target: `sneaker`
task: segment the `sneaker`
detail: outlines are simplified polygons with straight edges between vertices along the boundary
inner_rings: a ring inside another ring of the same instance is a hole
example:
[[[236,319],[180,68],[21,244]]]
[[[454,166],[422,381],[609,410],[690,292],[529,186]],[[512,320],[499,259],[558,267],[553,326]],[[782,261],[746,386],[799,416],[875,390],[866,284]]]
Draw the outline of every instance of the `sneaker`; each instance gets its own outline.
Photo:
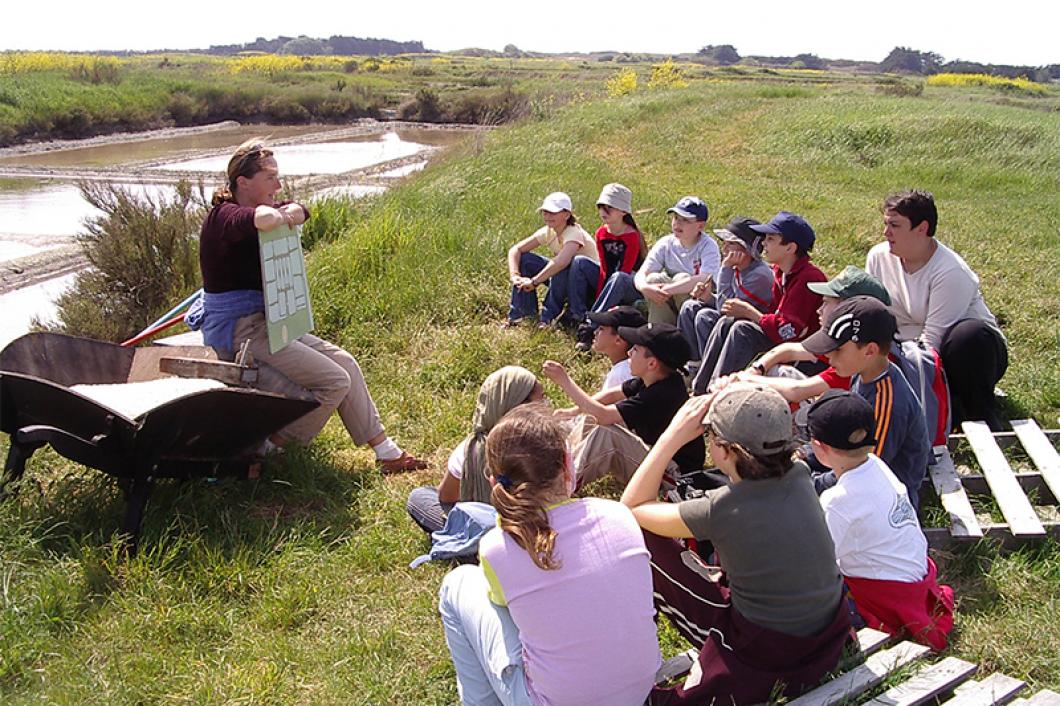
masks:
[[[429,465],[424,461],[403,451],[401,455],[397,458],[388,460],[377,460],[377,465],[380,469],[383,475],[387,475],[401,473],[410,471],[426,469]]]
[[[551,322],[541,321],[536,324],[536,330],[541,331],[548,330],[552,328]]]

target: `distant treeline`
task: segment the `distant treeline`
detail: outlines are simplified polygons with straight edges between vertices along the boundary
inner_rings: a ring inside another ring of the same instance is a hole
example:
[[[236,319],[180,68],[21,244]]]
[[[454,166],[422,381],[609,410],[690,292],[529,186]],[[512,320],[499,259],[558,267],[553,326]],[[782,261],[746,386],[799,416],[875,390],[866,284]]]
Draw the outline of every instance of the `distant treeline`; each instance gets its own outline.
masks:
[[[254,42],[244,44],[216,45],[210,46],[204,53],[219,55],[233,55],[248,51],[281,54],[314,55],[392,55],[410,53],[422,53],[426,51],[421,41],[400,42],[386,39],[349,37],[335,35],[325,40],[304,36],[290,37],[281,36],[274,39],[257,38]]]
[[[802,54],[792,57],[750,56],[742,57],[732,45],[708,45],[700,49],[693,60],[705,61],[721,65],[730,65],[743,62],[766,66],[815,69],[822,70],[850,66],[866,71],[928,75],[939,73],[978,73],[1011,78],[1023,77],[1045,83],[1060,79],[1060,63],[1043,66],[996,65],[962,60],[946,61],[935,52],[913,50],[905,47],[896,47],[880,63],[824,59],[814,54]]]

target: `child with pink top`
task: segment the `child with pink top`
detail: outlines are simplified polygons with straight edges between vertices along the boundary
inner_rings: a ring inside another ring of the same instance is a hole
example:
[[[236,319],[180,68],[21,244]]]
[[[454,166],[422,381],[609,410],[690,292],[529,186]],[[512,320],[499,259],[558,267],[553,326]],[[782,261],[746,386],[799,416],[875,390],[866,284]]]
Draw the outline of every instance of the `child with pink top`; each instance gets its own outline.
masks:
[[[661,661],[655,628],[649,555],[642,534],[628,507],[598,498],[571,499],[574,479],[564,431],[550,416],[528,404],[506,415],[492,430],[486,440],[487,467],[491,469],[492,501],[498,512],[498,526],[484,535],[479,545],[480,566],[462,565],[443,579],[439,606],[463,704],[560,704],[639,705],[645,702]]]

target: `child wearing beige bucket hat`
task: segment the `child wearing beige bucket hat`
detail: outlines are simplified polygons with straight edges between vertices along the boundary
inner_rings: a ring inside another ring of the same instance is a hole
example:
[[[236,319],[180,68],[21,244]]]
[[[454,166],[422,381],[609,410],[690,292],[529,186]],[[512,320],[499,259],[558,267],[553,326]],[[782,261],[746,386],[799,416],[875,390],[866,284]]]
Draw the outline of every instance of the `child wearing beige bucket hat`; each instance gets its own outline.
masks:
[[[647,252],[645,240],[632,214],[632,191],[621,183],[610,183],[604,186],[597,201],[597,208],[602,224],[595,234],[599,264],[595,280],[578,284],[583,288],[590,289],[595,300],[587,312],[583,312],[577,334],[577,349],[583,351],[590,351],[594,332],[596,327],[588,317],[588,313],[601,313],[616,306],[632,304],[642,297],[634,286],[633,272],[641,265]],[[572,288],[579,285],[572,283]]]

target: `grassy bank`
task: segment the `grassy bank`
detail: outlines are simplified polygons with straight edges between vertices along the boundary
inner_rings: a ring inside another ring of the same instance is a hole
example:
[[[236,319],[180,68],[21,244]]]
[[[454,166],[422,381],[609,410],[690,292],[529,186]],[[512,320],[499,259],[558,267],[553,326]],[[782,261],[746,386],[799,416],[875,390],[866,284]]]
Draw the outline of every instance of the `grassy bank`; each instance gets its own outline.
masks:
[[[369,452],[352,448],[335,420],[309,449],[290,453],[258,483],[163,485],[152,501],[139,557],[121,561],[109,542],[121,505],[111,484],[48,453],[37,454],[18,500],[0,505],[0,698],[9,703],[277,703],[441,704],[455,701],[455,686],[435,608],[437,586],[447,566],[405,567],[427,544],[404,514],[404,496],[417,484],[435,482],[449,450],[466,432],[478,384],[496,366],[516,362],[536,370],[547,356],[571,361],[580,382],[593,386],[605,370],[602,362],[575,357],[571,341],[560,334],[496,330],[506,308],[504,249],[539,225],[534,210],[544,193],[566,189],[588,224],[596,226],[591,207],[602,183],[618,180],[632,188],[639,221],[651,239],[666,231],[665,209],[684,193],[701,194],[710,205],[712,226],[740,213],[763,219],[782,208],[803,213],[819,232],[815,259],[829,273],[859,262],[881,233],[879,203],[890,190],[913,185],[934,190],[941,212],[939,234],[980,273],[988,303],[1004,322],[1013,362],[1004,381],[1012,416],[1032,415],[1053,427],[1060,409],[1059,237],[1060,113],[993,103],[991,95],[929,86],[920,96],[894,97],[864,83],[701,82],[686,89],[573,105],[552,118],[484,135],[371,204],[343,238],[315,249],[310,259],[317,327],[358,355],[389,431],[407,447],[430,454],[435,471],[384,480],[373,471]],[[1045,687],[1060,689],[1060,548],[1049,543],[1031,552],[1004,557],[987,547],[938,558],[945,579],[958,585],[961,603],[953,654]],[[666,632],[668,651],[680,644]]]

